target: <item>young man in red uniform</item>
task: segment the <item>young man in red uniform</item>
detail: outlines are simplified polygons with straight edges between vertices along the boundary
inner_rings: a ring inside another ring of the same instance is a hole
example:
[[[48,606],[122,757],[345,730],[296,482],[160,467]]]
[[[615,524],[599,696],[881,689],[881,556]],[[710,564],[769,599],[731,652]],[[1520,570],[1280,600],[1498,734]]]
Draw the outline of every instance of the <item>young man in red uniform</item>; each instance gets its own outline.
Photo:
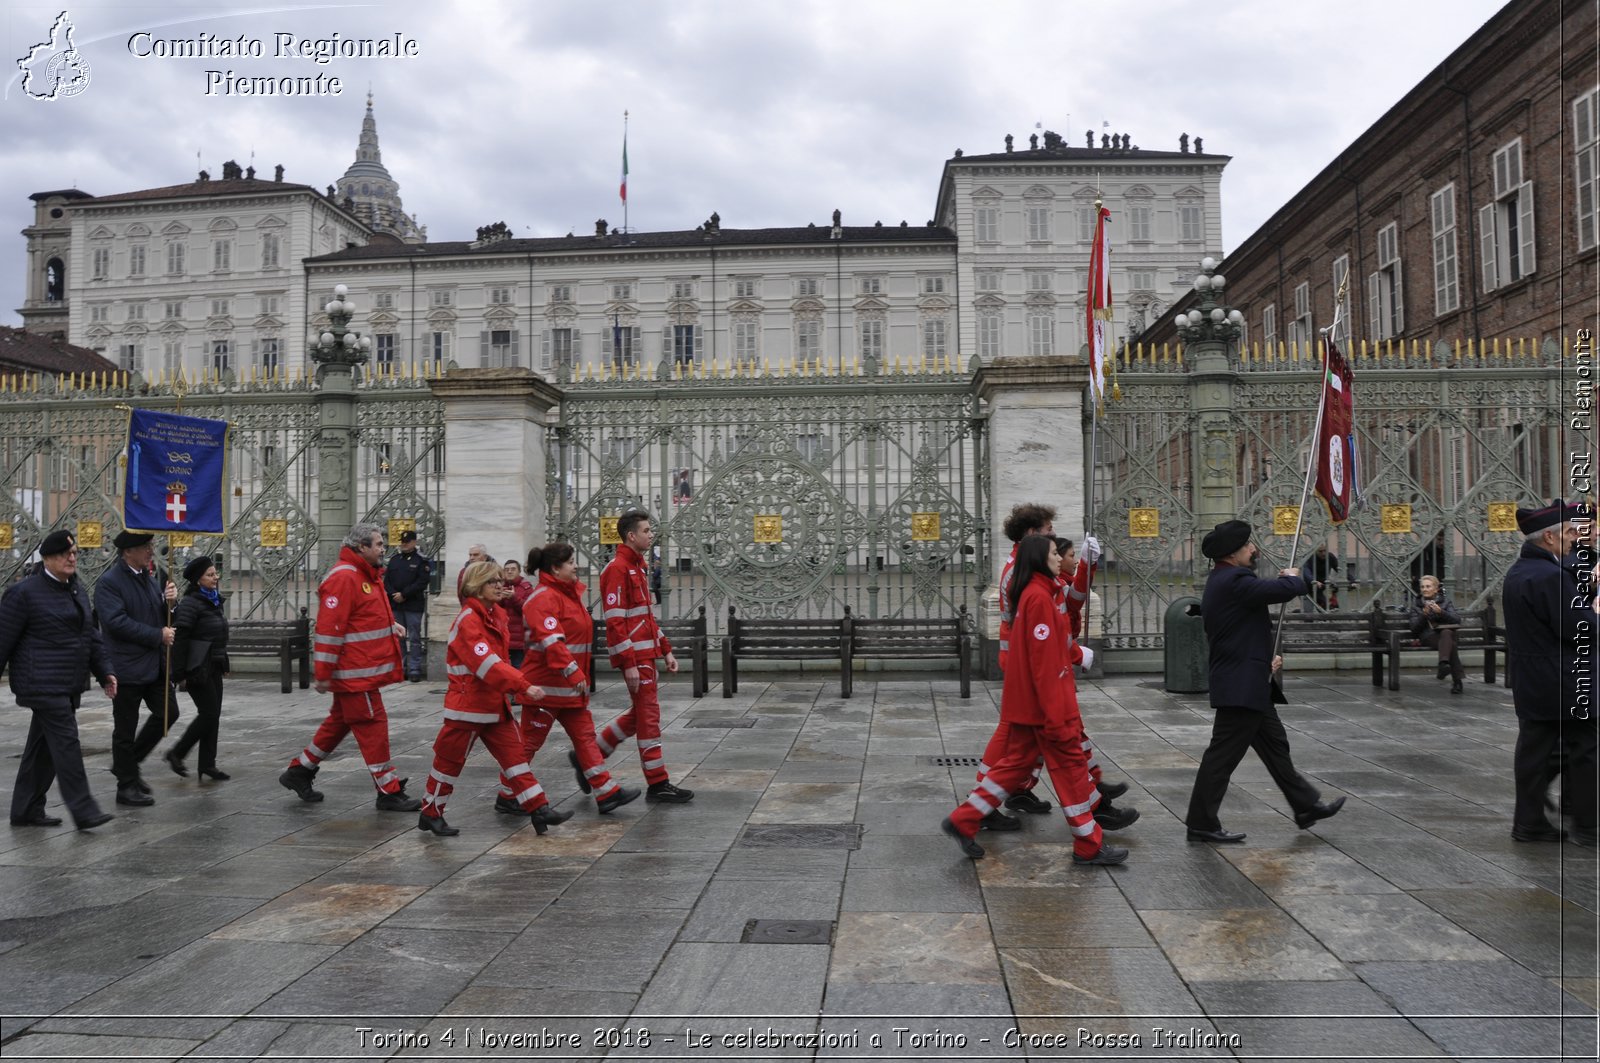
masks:
[[[360,522],[345,537],[339,560],[320,585],[313,651],[315,687],[321,693],[333,692],[333,705],[311,742],[278,778],[281,784],[309,803],[323,800],[323,794],[312,787],[318,765],[352,732],[377,790],[376,808],[386,811],[417,811],[421,801],[408,795],[391,762],[386,710],[379,690],[403,679],[401,644],[406,629],[395,620],[383,580],[384,532],[376,525]]]
[[[678,671],[678,663],[656,622],[648,582],[648,555],[654,539],[649,514],[641,510],[631,510],[618,518],[618,534],[622,541],[600,578],[608,653],[612,666],[621,670],[631,698],[631,709],[608,724],[599,735],[598,745],[602,758],[608,757],[627,737],[637,736],[642,768],[647,784],[646,799],[668,803],[685,803],[691,800],[694,792],[672,785],[662,756],[656,658],[663,658],[669,674]]]

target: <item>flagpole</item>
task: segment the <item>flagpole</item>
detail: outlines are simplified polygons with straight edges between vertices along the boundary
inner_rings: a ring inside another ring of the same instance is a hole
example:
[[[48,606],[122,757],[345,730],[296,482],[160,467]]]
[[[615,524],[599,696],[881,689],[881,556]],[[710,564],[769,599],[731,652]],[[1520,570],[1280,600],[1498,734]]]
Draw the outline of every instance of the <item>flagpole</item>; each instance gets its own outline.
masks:
[[[1089,479],[1086,513],[1086,536],[1094,534],[1098,460],[1098,415],[1103,398],[1106,353],[1093,335],[1100,310],[1095,306],[1099,291],[1108,287],[1109,251],[1105,244],[1105,228],[1102,201],[1099,197],[1099,178],[1097,173],[1097,197],[1095,201],[1097,242],[1091,253],[1089,303],[1089,336],[1091,351],[1091,370],[1090,393],[1092,402],[1090,447],[1087,464]],[[1090,562],[1085,587],[1083,609],[1081,615],[1081,633],[1086,640],[1089,636],[1093,581],[1096,565]],[[1099,374],[1096,380],[1096,356],[1098,356]],[[1115,313],[1108,299],[1106,309]]]
[[[624,210],[624,217],[623,234],[629,233],[628,213],[629,207],[626,187],[628,174],[627,143],[628,111],[624,110],[624,143],[623,156],[622,195]]]

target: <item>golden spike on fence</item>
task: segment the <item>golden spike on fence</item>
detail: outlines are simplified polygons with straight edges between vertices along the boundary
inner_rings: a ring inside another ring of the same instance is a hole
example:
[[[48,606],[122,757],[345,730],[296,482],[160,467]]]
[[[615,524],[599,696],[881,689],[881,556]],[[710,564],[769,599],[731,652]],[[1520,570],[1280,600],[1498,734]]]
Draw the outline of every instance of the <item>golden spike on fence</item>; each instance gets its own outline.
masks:
[[[1183,343],[1179,342],[1173,346],[1173,356],[1175,364],[1181,368],[1184,363],[1184,357],[1185,349]]]

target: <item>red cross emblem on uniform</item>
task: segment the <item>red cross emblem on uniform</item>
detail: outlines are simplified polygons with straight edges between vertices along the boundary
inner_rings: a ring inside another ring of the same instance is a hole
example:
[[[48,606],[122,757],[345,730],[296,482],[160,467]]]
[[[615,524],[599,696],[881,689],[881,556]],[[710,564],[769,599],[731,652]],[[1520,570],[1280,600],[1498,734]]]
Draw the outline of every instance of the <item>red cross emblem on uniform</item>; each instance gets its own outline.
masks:
[[[168,519],[174,523],[183,523],[185,514],[188,508],[184,492],[172,492],[167,494],[165,508]]]

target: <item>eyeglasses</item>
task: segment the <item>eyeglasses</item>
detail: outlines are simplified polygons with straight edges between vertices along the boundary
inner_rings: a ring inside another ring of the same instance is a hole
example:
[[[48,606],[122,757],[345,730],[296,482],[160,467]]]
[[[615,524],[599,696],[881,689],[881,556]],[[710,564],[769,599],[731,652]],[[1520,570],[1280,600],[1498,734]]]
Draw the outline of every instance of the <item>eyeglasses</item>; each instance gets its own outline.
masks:
[[[486,581],[486,585],[491,584],[503,584],[505,581],[502,579],[497,578],[493,578]]]

